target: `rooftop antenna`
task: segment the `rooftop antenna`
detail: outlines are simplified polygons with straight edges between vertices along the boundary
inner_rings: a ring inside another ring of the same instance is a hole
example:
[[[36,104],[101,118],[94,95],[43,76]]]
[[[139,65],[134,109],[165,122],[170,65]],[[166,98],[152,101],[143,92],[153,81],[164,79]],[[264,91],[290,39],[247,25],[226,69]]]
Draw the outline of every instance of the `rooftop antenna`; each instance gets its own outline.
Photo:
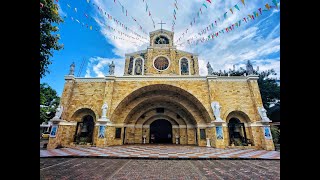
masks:
[[[82,72],[83,67],[86,61],[86,60],[84,57],[80,66],[80,68],[78,72],[77,77],[81,77],[80,76]]]

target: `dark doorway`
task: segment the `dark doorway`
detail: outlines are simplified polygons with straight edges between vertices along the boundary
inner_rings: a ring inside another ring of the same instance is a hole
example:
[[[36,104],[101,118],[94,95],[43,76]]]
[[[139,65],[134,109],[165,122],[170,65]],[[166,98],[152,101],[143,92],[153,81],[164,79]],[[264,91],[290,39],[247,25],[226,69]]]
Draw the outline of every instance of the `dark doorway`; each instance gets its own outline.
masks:
[[[250,140],[248,139],[247,138],[244,123],[241,123],[239,119],[235,118],[231,118],[229,121],[228,125],[229,133],[230,145],[233,144],[236,146],[244,146],[248,145],[248,144]]]
[[[160,119],[161,120],[157,120],[151,123],[150,128],[150,143],[172,143],[172,126],[170,122],[166,120]]]
[[[94,121],[92,116],[88,115],[87,115],[83,117],[82,122],[78,122],[77,125],[74,140],[77,144],[81,144],[92,143],[93,134],[94,126]]]

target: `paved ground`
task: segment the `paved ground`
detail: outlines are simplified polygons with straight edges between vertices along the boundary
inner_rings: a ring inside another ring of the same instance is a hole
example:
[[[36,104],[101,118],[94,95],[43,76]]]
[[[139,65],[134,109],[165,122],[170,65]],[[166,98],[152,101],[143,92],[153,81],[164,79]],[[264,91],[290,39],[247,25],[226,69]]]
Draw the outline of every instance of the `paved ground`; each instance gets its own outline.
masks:
[[[47,150],[40,150],[40,157],[63,157],[67,156],[76,157],[82,156],[91,157],[127,158],[160,159],[221,159],[227,158],[248,159],[280,159],[280,153],[277,151],[272,151],[249,149],[245,149],[233,148],[229,149],[211,148],[194,146],[172,145],[124,145],[120,146],[113,146],[101,148],[95,147],[82,147],[78,146],[71,148],[66,148]]]
[[[280,160],[154,160],[132,159],[115,159],[93,158],[40,158],[40,179],[46,180],[57,179],[71,179],[75,180],[86,179],[116,179],[127,180],[148,179],[200,179],[204,180],[209,179],[257,179],[261,180],[268,179],[280,179]]]

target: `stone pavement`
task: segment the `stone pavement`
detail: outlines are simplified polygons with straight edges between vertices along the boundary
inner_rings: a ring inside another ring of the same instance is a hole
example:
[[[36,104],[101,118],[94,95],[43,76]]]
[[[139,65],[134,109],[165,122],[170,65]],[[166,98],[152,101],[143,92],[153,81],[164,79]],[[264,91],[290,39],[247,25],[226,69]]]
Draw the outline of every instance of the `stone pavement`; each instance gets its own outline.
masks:
[[[182,179],[180,180],[200,179],[204,180],[209,179],[216,179],[220,180],[225,179],[257,179],[261,180],[272,179],[280,179],[280,160],[156,160],[134,159],[113,159],[91,158],[40,158],[40,179],[46,180],[65,179],[81,180],[84,179],[89,180],[93,179],[97,180],[104,179],[132,180],[143,179]]]
[[[68,156],[73,157],[100,157],[119,158],[142,159],[280,159],[280,153],[277,151],[272,151],[249,149],[243,149],[235,148],[223,149],[202,147],[194,146],[172,145],[124,145],[120,146],[111,146],[102,148],[94,147],[84,147],[78,146],[70,148],[64,148],[48,150],[40,150],[40,157],[64,157]]]

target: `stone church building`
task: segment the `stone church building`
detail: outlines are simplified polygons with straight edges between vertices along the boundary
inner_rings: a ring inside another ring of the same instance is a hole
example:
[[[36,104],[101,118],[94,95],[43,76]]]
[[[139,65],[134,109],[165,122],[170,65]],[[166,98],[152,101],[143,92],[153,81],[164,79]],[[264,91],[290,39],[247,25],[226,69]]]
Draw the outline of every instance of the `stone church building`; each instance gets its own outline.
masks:
[[[177,49],[173,42],[174,33],[166,30],[157,30],[150,33],[150,44],[146,50],[125,54],[125,67],[123,76],[113,76],[114,64],[109,65],[110,76],[87,78],[74,76],[74,64],[69,74],[65,76],[65,83],[59,108],[55,117],[51,120],[53,124],[49,138],[48,149],[52,149],[60,145],[67,147],[81,145],[102,147],[114,145],[135,144],[152,144],[170,143],[180,145],[188,145],[205,146],[215,148],[241,147],[270,150],[275,150],[270,130],[270,122],[263,107],[256,75],[238,76],[219,76],[213,75],[199,76],[198,55]]]

